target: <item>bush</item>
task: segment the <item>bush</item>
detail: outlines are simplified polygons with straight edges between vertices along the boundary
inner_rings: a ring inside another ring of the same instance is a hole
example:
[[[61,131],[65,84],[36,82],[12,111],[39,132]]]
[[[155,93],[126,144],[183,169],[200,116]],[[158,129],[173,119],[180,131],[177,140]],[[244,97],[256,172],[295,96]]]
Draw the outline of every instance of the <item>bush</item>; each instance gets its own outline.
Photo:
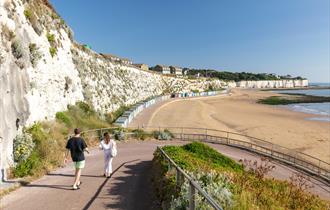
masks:
[[[41,159],[37,152],[35,151],[33,151],[31,155],[30,155],[28,159],[21,162],[15,167],[13,171],[13,175],[16,177],[22,177],[30,175],[35,175],[36,173],[42,169],[42,164]]]
[[[53,34],[47,34],[47,39],[50,44],[53,45],[55,41],[55,35]]]
[[[114,138],[117,140],[125,140],[126,136],[124,131],[122,130],[115,130],[113,131],[114,135]]]
[[[164,131],[153,131],[153,136],[155,139],[162,140],[172,140],[170,139],[174,138],[174,136],[169,130],[165,129]]]
[[[133,129],[134,137],[141,140],[144,140],[149,136],[148,133],[147,134],[144,130],[140,129],[135,129],[134,131]]]
[[[32,137],[31,135],[27,133],[23,133],[16,136],[13,142],[14,160],[14,161],[19,163],[26,160],[31,154],[35,146],[34,141],[33,143]]]
[[[75,104],[81,109],[79,110],[82,110],[84,114],[88,115],[95,114],[95,112],[93,108],[91,107],[92,106],[84,102],[80,101]]]
[[[22,58],[24,54],[23,49],[20,42],[18,40],[14,40],[11,45],[12,53],[15,58],[18,59]]]
[[[1,34],[3,34],[6,39],[10,41],[15,38],[15,33],[9,29],[7,25],[3,24],[5,25],[2,25],[2,30]]]
[[[51,47],[50,46],[49,51],[52,57],[54,57],[57,53],[57,49],[55,47]]]
[[[30,10],[26,9],[25,8],[24,13],[25,17],[30,20],[30,19],[32,16],[32,12]]]
[[[61,112],[57,112],[56,115],[56,119],[61,122],[70,127],[71,126],[71,122],[70,118],[65,114],[67,113]]]
[[[30,56],[30,61],[33,67],[37,67],[36,66],[38,62],[41,58],[42,56],[40,52],[39,53],[39,48],[37,47],[35,43],[31,43],[29,46]]]

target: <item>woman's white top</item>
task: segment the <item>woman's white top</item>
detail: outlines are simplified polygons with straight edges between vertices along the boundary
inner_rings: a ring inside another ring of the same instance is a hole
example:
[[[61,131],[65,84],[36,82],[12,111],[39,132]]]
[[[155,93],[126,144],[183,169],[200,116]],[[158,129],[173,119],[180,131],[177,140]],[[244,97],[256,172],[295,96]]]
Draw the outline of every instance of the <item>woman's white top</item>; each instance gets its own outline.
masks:
[[[114,140],[110,139],[110,140],[107,145],[106,143],[103,139],[100,143],[99,148],[103,150],[105,154],[106,152],[107,154],[111,152],[111,148],[114,147],[116,147],[116,142]]]

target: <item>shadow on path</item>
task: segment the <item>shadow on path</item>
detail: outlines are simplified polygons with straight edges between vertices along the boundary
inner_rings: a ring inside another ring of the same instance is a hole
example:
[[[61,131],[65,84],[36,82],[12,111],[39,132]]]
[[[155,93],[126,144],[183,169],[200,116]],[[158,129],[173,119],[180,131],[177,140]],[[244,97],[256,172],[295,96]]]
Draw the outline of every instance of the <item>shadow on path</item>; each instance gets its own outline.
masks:
[[[110,178],[122,167],[126,164],[137,161],[140,159],[135,159],[137,160],[128,161],[123,163],[113,171],[113,172],[110,176],[110,177],[107,177],[104,182],[100,185],[96,192],[89,202],[87,203],[83,209],[84,210],[85,210],[89,209],[92,204],[98,196]]]
[[[56,174],[47,174],[47,176],[57,176],[70,177],[74,177],[74,174],[65,174],[60,173]],[[81,177],[85,177],[100,178],[104,178],[104,176],[102,175],[86,175],[82,174]]]
[[[64,190],[71,190],[72,192],[72,185],[39,185],[33,184],[29,184],[24,187],[33,187],[40,188],[38,187],[50,188]]]
[[[140,209],[146,210],[155,209],[159,209],[153,201],[155,201],[152,189],[151,178],[152,161],[141,161],[135,164],[125,165],[125,169],[122,176],[118,177],[114,177],[111,186],[111,188],[107,189],[107,193],[100,199],[105,199],[108,197],[115,196],[116,199],[111,199],[112,203],[105,204],[104,209],[123,209],[127,210]]]

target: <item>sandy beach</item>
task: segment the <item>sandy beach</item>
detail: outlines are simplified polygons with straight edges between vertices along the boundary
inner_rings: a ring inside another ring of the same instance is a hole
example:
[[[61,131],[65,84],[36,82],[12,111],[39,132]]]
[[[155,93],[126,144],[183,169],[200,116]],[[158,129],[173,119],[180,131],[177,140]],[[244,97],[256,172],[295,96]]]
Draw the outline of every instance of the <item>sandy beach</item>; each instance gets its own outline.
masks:
[[[170,101],[155,108],[147,115],[143,116],[143,114],[136,119],[131,126],[135,126],[143,124],[150,126],[161,126],[168,127],[173,126],[184,127],[197,127],[223,130],[240,133],[258,138],[308,154],[330,163],[330,122],[312,121],[305,119],[311,117],[315,117],[315,115],[295,112],[281,106],[274,106],[259,104],[255,103],[258,99],[273,95],[277,95],[276,93],[253,90],[247,90],[233,89],[231,96],[220,96],[201,98],[182,99]]]

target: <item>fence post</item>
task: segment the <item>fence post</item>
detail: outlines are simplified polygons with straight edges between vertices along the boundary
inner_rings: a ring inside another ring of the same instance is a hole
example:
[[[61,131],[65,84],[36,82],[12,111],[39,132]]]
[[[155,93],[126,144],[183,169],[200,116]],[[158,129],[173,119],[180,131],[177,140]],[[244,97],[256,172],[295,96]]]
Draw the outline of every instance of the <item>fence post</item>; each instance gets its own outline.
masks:
[[[176,184],[178,188],[181,184],[181,176],[180,172],[176,167]]]
[[[195,188],[192,184],[190,180],[189,193],[189,209],[191,210],[195,210]]]
[[[229,132],[227,132],[227,145],[229,145]]]
[[[207,128],[205,128],[205,140],[207,140]]]
[[[99,138],[102,138],[103,133],[102,132],[102,127],[100,130],[100,134]]]
[[[180,140],[184,139],[183,138],[183,126],[181,129],[181,139]]]

